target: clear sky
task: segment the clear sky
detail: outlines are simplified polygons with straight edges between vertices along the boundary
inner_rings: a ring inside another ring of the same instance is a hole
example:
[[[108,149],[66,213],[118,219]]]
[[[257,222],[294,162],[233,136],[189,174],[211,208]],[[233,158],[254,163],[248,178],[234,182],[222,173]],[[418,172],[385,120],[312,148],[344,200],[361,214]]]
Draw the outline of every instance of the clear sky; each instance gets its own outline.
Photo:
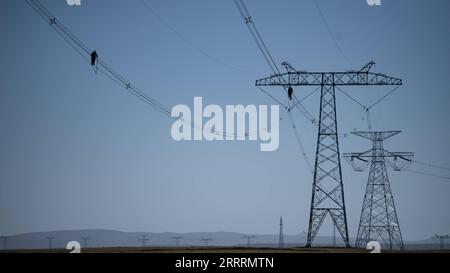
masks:
[[[280,124],[280,148],[275,152],[260,152],[258,142],[174,142],[170,135],[171,121],[91,69],[24,1],[6,0],[0,2],[0,234],[67,229],[104,228],[126,231],[177,232],[206,231],[234,231],[253,234],[276,233],[280,215],[285,219],[285,233],[294,234],[307,230],[312,178],[301,156],[286,114]],[[364,0],[318,0],[331,32],[347,58],[338,50],[319,13],[313,0],[291,1],[247,0],[247,6],[277,62],[288,61],[300,70],[326,71],[358,69],[370,60],[377,62],[376,71],[404,79],[404,85],[372,111],[374,129],[404,131],[385,143],[386,150],[415,152],[417,160],[450,167],[449,77],[450,45],[450,2],[446,0],[411,0],[383,1],[380,7],[369,7]],[[124,1],[82,1],[82,7],[70,7],[62,0],[42,0],[44,4],[73,32],[113,67],[150,95],[167,105],[186,104],[193,106],[193,96],[202,96],[205,104],[273,104],[271,100],[254,87],[254,80],[271,74],[232,1],[182,0],[145,0],[173,29],[162,23],[140,0]],[[450,231],[450,180],[389,170],[390,177],[404,239],[412,240]],[[356,234],[368,172],[356,173],[342,160],[349,230],[353,238]],[[361,108],[339,92],[337,98],[340,134],[366,127]],[[310,160],[314,158],[317,130],[300,113],[295,113],[295,119]],[[360,101],[369,104],[390,91],[386,86],[344,89]],[[341,138],[341,152],[364,151],[370,147],[370,142],[353,136]],[[317,117],[319,98],[317,92],[305,101],[306,108]],[[449,176],[449,171],[413,165],[411,169]],[[311,89],[295,88],[297,97],[305,96]],[[279,88],[269,88],[271,92],[286,102]],[[325,226],[318,235],[331,235],[331,229]],[[184,41],[173,30],[183,35]]]

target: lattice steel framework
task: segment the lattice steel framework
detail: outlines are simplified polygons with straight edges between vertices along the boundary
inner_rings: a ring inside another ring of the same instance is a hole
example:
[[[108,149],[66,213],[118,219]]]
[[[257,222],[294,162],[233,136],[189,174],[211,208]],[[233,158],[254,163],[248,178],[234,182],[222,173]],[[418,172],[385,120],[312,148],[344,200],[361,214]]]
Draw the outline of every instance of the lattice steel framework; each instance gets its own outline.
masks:
[[[314,173],[313,182],[309,225],[307,243],[307,247],[310,247],[320,228],[328,214],[348,248],[350,246],[349,242],[342,175],[340,157],[338,136],[335,91],[335,86],[371,86],[394,85],[402,85],[402,80],[397,78],[390,77],[383,74],[370,72],[374,62],[370,62],[358,71],[336,72],[313,72],[295,71],[291,68],[285,73],[273,75],[256,81],[256,86],[321,86],[321,91],[319,121]]]
[[[353,132],[352,134],[372,140],[373,145],[372,149],[361,153],[345,153],[344,158],[358,171],[363,171],[370,163],[370,171],[363,203],[356,243],[356,247],[365,247],[369,241],[377,241],[391,249],[395,247],[400,249],[404,248],[401,231],[394,202],[387,171],[386,163],[397,171],[400,171],[408,167],[412,163],[413,153],[397,152],[389,152],[383,148],[383,141],[401,132],[399,131],[385,131],[381,132]]]
[[[284,242],[283,225],[283,220],[281,216],[280,218],[280,223],[279,234],[278,247],[280,248],[284,248]]]

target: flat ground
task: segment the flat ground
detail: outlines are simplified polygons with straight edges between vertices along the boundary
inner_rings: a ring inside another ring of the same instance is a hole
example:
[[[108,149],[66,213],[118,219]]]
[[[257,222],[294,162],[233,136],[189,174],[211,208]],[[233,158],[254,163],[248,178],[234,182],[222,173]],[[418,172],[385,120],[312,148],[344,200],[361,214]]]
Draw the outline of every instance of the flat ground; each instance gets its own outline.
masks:
[[[355,248],[344,248],[322,247],[305,248],[303,247],[276,249],[278,248],[259,248],[229,247],[177,247],[179,248],[171,247],[170,248],[164,247],[150,247],[146,248],[126,247],[115,247],[113,248],[86,248],[82,249],[82,253],[368,253],[368,250]],[[52,250],[44,249],[38,250],[9,250],[8,253],[67,253],[69,250],[61,249],[56,249]],[[382,250],[382,252],[403,253],[450,253],[449,249],[445,250],[415,250],[395,251]],[[0,253],[4,253],[6,251],[0,251]]]

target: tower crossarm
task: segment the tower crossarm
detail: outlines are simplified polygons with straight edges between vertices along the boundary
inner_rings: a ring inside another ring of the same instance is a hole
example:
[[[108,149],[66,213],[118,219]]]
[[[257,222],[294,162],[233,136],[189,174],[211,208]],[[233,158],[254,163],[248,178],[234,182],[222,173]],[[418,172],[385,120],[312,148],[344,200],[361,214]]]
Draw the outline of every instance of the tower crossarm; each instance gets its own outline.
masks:
[[[376,132],[372,131],[368,132],[360,131],[351,132],[351,134],[368,139],[374,141],[382,141],[387,139],[400,133],[402,132],[398,130],[394,130],[396,131],[388,131]]]
[[[398,158],[402,159],[406,161],[412,161],[413,157],[414,157],[414,153],[412,152],[392,152],[385,150],[383,156],[386,158],[394,158],[394,160],[398,159]]]
[[[364,171],[370,163],[372,155],[372,150],[369,150],[365,152],[355,153],[344,153],[343,156],[346,161],[357,171]]]
[[[383,156],[384,156],[386,163],[390,166],[396,171],[401,171],[407,169],[412,164],[413,156],[414,158],[414,153],[410,152],[391,152],[384,150]]]
[[[288,72],[274,75],[264,78],[256,80],[255,86],[317,86],[326,85],[349,86],[367,85],[365,86],[375,85],[379,86],[386,85],[402,85],[402,80],[398,78],[388,76],[384,74],[365,71],[330,72],[315,72],[298,71],[294,72]]]
[[[377,154],[376,157],[392,158],[395,160],[400,159],[402,159],[406,161],[412,161],[412,157],[414,156],[414,153],[410,152],[392,152],[385,150],[383,150],[383,152],[379,154]],[[345,158],[349,158],[351,160],[357,159],[363,161],[370,161],[371,157],[375,157],[373,154],[372,156],[371,150],[368,151],[360,153],[345,153],[343,154]]]

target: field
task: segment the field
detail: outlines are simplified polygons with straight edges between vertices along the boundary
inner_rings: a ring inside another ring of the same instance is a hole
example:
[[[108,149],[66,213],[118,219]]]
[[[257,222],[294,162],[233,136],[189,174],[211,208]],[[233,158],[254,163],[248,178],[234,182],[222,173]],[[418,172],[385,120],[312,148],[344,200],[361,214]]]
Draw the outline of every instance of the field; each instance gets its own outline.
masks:
[[[322,247],[306,248],[302,247],[286,248],[281,249],[277,248],[255,248],[233,247],[150,247],[146,248],[130,247],[116,247],[112,248],[88,248],[82,249],[82,253],[187,253],[185,254],[193,253],[222,253],[226,254],[233,253],[239,254],[252,253],[301,253],[368,253],[368,250],[356,248],[344,248]],[[67,253],[70,251],[63,249],[55,249],[51,250],[45,249],[38,249],[34,250],[16,250],[0,251],[0,253]],[[446,253],[450,254],[450,249],[442,250],[437,249],[435,250],[406,250],[402,251],[396,250],[384,250],[383,253]]]

